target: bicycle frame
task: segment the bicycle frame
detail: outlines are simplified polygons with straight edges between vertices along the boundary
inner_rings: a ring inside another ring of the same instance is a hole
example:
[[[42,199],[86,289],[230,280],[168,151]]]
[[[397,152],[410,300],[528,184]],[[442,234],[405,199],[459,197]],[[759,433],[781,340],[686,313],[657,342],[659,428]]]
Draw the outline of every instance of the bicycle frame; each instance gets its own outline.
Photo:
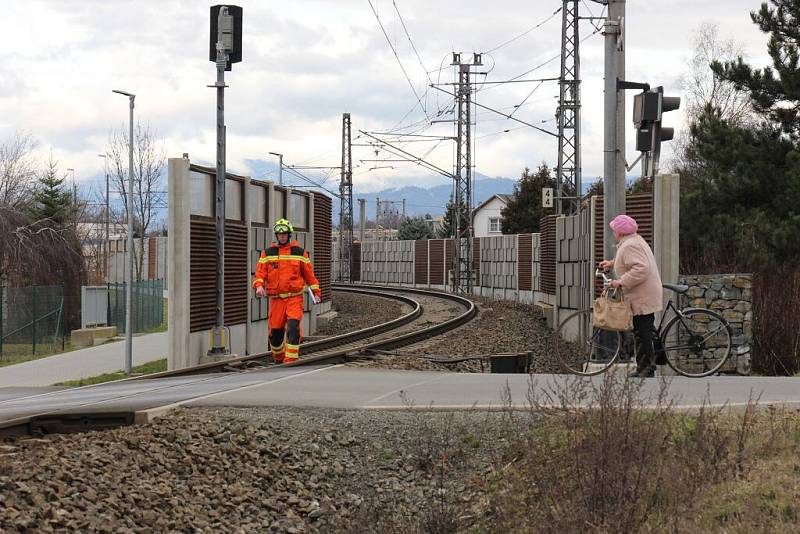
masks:
[[[679,308],[674,304],[672,299],[670,299],[655,331],[655,333],[662,342],[662,350],[657,352],[667,352],[667,350],[674,350],[691,349],[695,348],[694,344],[686,345],[666,346],[666,340],[662,339],[663,332],[662,327],[669,322],[666,317],[670,309],[687,331],[691,332],[691,330],[684,320],[689,312],[696,310],[702,310],[703,308],[690,307],[686,308]],[[699,343],[702,344],[727,327],[727,320],[721,324],[719,328],[707,333],[699,339]]]

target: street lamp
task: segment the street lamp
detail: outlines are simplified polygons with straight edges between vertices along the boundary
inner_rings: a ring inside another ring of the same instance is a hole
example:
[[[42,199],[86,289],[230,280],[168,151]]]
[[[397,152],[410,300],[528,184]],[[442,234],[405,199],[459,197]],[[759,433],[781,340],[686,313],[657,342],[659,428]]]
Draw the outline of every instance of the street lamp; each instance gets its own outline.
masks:
[[[132,200],[133,188],[133,123],[135,95],[121,90],[112,90],[112,92],[127,96],[129,100],[130,117],[129,122],[129,162],[128,193],[125,199],[128,217],[127,242],[128,255],[126,283],[126,341],[125,372],[129,375],[132,370],[132,295],[133,273],[133,204]]]
[[[66,170],[67,172],[71,172],[72,180],[72,187],[73,191],[72,198],[73,210],[77,205],[77,196],[75,178],[75,170],[72,168],[67,168]]]
[[[279,173],[278,177],[279,181],[279,185],[283,186],[282,179],[282,169],[283,167],[282,162],[283,154],[281,154],[273,152],[269,152],[269,154],[273,155],[278,156],[279,160]]]

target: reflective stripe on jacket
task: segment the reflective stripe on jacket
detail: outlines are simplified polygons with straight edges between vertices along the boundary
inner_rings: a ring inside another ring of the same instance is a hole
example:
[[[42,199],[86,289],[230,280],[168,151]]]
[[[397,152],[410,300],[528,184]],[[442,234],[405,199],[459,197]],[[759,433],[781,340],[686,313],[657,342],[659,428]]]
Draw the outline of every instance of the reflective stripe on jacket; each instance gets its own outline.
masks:
[[[302,295],[305,290],[306,286],[310,287],[316,296],[320,296],[319,283],[314,273],[312,264],[307,252],[301,246],[294,240],[282,246],[274,243],[267,249],[262,251],[256,267],[255,277],[252,284],[254,288],[264,287],[268,296],[282,298]]]

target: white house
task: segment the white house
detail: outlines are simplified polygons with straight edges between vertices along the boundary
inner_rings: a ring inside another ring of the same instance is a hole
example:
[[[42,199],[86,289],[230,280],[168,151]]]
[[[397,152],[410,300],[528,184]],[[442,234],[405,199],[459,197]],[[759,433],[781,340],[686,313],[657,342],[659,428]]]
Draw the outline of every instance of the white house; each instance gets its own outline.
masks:
[[[502,218],[501,211],[508,203],[512,199],[512,195],[502,194],[495,194],[476,207],[473,213],[474,237],[486,237],[502,235],[501,224]]]

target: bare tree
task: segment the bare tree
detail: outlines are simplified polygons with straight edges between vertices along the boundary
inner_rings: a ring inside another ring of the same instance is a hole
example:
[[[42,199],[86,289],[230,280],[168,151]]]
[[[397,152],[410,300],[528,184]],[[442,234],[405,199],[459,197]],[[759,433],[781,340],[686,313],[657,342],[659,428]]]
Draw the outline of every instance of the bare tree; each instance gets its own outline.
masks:
[[[720,38],[718,24],[709,22],[705,22],[698,27],[693,36],[694,53],[688,61],[688,69],[681,79],[684,94],[686,115],[689,123],[694,122],[708,105],[720,109],[723,118],[733,124],[747,125],[753,118],[751,101],[748,93],[736,89],[732,83],[717,78],[709,66],[714,61],[732,61],[743,55],[743,47],[741,43],[733,39],[724,40]],[[684,128],[676,136],[672,148],[672,154],[667,164],[673,171],[678,172],[689,169],[696,164],[689,155],[690,137],[688,128]]]
[[[33,153],[35,142],[30,134],[17,132],[14,136],[0,143],[0,206],[9,206],[18,207],[29,199],[36,174],[37,166]]]
[[[713,61],[727,62],[744,55],[742,44],[734,39],[722,40],[719,35],[719,26],[715,23],[705,22],[697,29],[693,39],[694,53],[689,63],[689,70],[682,78],[682,84],[686,100],[686,112],[689,119],[694,121],[708,104],[712,105],[720,110],[723,118],[734,124],[744,124],[750,119],[752,107],[749,96],[746,92],[737,90],[732,83],[717,78],[709,67]]]
[[[8,189],[7,203],[0,205],[0,280],[20,285],[41,284],[63,284],[67,295],[76,295],[83,278],[83,268],[80,247],[75,230],[75,206],[70,193],[63,190],[63,178],[58,177],[57,163],[51,158],[38,178],[35,187],[29,176],[22,180],[14,178],[15,172],[7,175],[12,177],[5,182],[17,185]],[[4,154],[26,154],[25,164],[8,164],[6,168],[17,169],[16,173],[26,172],[35,167],[35,162],[28,152],[19,149],[20,145],[13,141],[11,149],[4,147]]]
[[[134,163],[133,192],[128,191],[129,158],[128,130],[125,126],[111,132],[107,151],[110,179],[116,192],[120,195],[124,203],[122,224],[127,224],[127,215],[128,197],[130,192],[133,204],[134,229],[130,229],[139,239],[139,247],[134,247],[134,254],[137,280],[142,280],[145,239],[156,214],[162,194],[162,173],[166,159],[163,144],[159,143],[150,127],[137,122],[134,134]]]

